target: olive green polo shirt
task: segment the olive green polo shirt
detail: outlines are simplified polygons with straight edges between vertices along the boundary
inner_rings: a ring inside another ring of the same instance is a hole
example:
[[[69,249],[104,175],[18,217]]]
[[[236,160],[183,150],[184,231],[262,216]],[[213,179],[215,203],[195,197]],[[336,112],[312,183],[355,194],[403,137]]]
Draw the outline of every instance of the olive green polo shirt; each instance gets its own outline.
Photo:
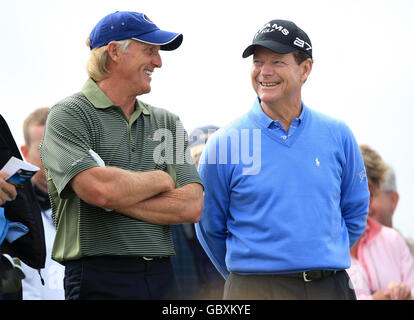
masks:
[[[175,254],[170,227],[157,225],[133,219],[119,213],[91,205],[80,199],[70,186],[70,181],[79,173],[90,168],[98,166],[98,161],[91,155],[91,150],[103,160],[105,166],[110,166],[132,171],[141,172],[156,170],[166,171],[172,176],[178,188],[192,182],[202,183],[189,154],[187,134],[177,116],[161,108],[156,108],[137,100],[134,112],[128,120],[119,106],[115,106],[93,80],[89,78],[80,93],[75,94],[61,101],[51,108],[47,121],[44,137],[39,150],[46,170],[52,207],[52,214],[57,230],[52,252],[52,258],[60,262],[76,259],[86,256],[107,255],[138,256],[166,256]]]

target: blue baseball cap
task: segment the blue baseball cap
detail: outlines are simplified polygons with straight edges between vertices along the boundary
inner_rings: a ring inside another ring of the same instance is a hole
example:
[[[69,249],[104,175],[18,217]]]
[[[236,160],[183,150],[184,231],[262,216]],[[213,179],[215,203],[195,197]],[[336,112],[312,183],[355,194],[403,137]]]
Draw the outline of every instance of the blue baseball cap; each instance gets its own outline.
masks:
[[[123,11],[117,11],[102,18],[93,29],[89,37],[91,45],[90,46],[90,50],[107,45],[110,41],[118,41],[128,39],[134,39],[149,44],[160,45],[160,49],[163,50],[169,51],[177,49],[181,44],[183,40],[183,34],[171,32],[161,30],[143,13]]]

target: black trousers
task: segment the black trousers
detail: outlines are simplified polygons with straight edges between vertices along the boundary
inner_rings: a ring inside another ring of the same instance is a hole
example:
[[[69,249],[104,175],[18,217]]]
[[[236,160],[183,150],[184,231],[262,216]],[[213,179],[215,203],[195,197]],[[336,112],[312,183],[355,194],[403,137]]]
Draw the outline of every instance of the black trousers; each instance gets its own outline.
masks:
[[[123,299],[121,300],[135,299],[139,300],[164,299],[170,299],[177,293],[177,286],[169,257],[147,261],[139,257],[127,257],[105,256],[103,257],[90,257],[65,262],[65,276],[64,280],[65,300],[90,299],[96,299],[103,300],[107,299],[114,300]]]
[[[227,300],[356,300],[356,296],[351,284],[348,274],[344,271],[340,271],[335,274],[325,278],[309,282],[305,282],[303,279],[297,278],[284,277],[279,275],[240,275],[231,273],[226,280],[224,292],[224,299]]]

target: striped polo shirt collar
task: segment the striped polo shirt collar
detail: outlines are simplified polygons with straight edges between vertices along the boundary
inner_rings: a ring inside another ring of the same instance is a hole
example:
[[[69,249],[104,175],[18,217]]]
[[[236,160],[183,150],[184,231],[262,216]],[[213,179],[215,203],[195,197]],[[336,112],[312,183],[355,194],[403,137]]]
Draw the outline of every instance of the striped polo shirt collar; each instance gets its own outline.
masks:
[[[95,108],[104,109],[110,107],[115,106],[113,103],[106,95],[98,86],[95,81],[91,78],[89,78],[84,85],[82,89],[82,92],[88,100],[92,103]],[[136,110],[138,115],[142,113],[146,115],[150,115],[150,113],[143,103],[136,98]]]

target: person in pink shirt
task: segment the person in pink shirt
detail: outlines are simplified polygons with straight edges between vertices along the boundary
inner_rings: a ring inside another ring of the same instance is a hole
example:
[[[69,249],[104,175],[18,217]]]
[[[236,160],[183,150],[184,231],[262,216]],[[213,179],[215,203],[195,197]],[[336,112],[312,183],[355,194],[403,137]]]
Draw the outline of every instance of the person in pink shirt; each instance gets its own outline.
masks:
[[[393,168],[389,165],[387,165],[387,168],[384,181],[380,186],[379,190],[372,196],[370,200],[372,204],[371,207],[371,212],[370,216],[377,221],[383,225],[394,229],[393,223],[394,211],[395,213],[399,200],[399,193],[397,189],[396,174]],[[396,230],[400,232],[404,238],[410,250],[411,255],[414,256],[414,239],[409,236],[404,236],[397,228]]]
[[[382,225],[370,216],[372,209],[372,203],[370,203],[370,212],[368,216],[366,229],[364,233],[358,241],[351,249],[351,267],[347,270],[351,280],[358,299],[395,300],[411,300],[414,296],[414,260],[404,239],[399,232],[393,229]],[[379,191],[380,186],[384,179],[387,167],[377,152],[366,145],[361,145],[360,147],[366,169],[371,198]]]

